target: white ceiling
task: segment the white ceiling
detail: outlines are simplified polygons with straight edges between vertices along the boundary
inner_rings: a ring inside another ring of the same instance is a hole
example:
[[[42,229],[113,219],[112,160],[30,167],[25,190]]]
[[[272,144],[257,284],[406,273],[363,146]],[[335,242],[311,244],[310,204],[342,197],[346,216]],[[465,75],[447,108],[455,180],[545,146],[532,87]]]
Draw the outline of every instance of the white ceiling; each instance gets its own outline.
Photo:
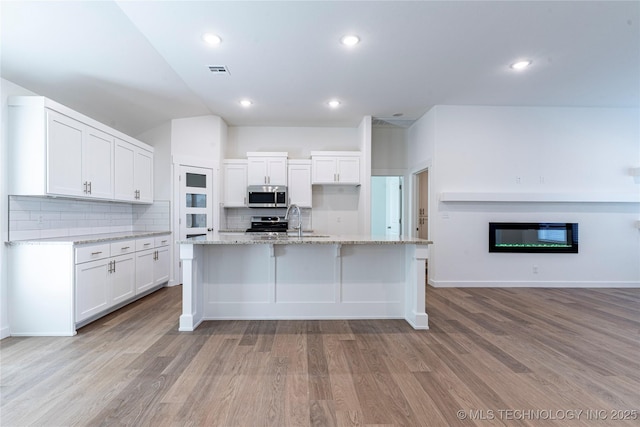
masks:
[[[289,1],[42,1],[1,1],[1,75],[5,79],[57,101],[134,136],[174,118],[211,114],[221,116],[229,125],[303,126],[357,126],[365,114],[384,119],[401,112],[403,121],[418,118],[436,104],[486,105],[639,107],[640,101],[640,2],[592,1]],[[207,47],[200,39],[205,31],[216,32],[224,40],[218,48]],[[339,43],[340,36],[353,32],[363,40],[356,48],[346,48]],[[523,72],[512,71],[508,64],[520,58],[533,59],[532,67]],[[225,65],[230,75],[214,75],[208,70],[209,65]],[[342,100],[341,108],[330,110],[325,103],[333,97]],[[252,99],[255,104],[246,110],[237,102],[244,97]]]

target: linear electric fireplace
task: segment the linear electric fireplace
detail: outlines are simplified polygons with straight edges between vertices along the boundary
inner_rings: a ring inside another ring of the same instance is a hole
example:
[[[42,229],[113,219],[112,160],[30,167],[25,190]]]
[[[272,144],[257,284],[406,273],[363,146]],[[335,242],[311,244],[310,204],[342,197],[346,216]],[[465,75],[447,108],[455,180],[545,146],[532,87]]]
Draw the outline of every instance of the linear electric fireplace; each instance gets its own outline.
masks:
[[[490,222],[489,227],[489,252],[537,253],[578,253],[578,223],[515,223],[511,222],[499,223]]]

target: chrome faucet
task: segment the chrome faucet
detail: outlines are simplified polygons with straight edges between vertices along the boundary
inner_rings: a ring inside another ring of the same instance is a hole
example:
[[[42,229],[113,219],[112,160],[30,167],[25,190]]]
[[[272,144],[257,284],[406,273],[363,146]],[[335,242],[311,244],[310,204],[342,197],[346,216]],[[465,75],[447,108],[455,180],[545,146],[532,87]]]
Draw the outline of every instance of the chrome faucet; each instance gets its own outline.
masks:
[[[294,209],[297,210],[298,218],[298,225],[293,227],[293,228],[298,230],[298,237],[302,238],[302,219],[300,207],[295,204],[292,204],[288,206],[285,216],[284,220],[289,220],[290,211]]]

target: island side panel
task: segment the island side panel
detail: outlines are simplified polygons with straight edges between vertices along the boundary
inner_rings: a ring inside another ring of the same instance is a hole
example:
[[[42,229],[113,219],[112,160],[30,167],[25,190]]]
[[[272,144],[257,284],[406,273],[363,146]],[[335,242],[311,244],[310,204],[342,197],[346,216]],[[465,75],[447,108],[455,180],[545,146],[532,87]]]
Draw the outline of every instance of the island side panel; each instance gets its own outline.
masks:
[[[9,317],[12,336],[72,336],[76,334],[75,321],[74,260],[73,245],[50,245],[26,244],[9,246],[8,255],[8,281]]]
[[[182,262],[183,288],[182,314],[179,321],[179,331],[193,331],[204,319],[204,312],[203,308],[204,302],[204,265],[209,260],[205,256],[207,248],[201,245],[185,244],[180,244],[180,257]]]
[[[415,329],[428,329],[428,315],[426,312],[426,263],[429,253],[429,247],[426,245],[406,245],[406,266],[407,274],[406,287],[405,320]]]
[[[204,307],[205,319],[211,320],[218,319],[266,319],[273,318],[272,310],[273,302],[277,295],[274,289],[274,278],[277,268],[273,245],[267,244],[241,244],[239,245],[204,245],[206,249],[207,279],[204,292]]]
[[[377,244],[369,245],[343,245],[341,253],[342,265],[341,294],[341,303],[354,315],[364,318],[404,318],[406,270],[405,254],[405,245]]]

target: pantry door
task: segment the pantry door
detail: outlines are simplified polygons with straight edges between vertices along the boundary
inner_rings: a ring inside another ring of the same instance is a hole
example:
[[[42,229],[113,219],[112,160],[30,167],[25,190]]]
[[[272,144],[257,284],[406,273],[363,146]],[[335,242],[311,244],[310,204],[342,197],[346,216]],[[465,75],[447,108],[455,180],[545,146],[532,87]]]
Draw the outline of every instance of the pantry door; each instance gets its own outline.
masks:
[[[188,238],[205,239],[212,236],[213,228],[213,186],[212,179],[213,173],[212,169],[188,166],[180,166],[180,172],[179,176],[180,188],[179,202],[180,210],[179,224],[180,234],[180,241]]]

